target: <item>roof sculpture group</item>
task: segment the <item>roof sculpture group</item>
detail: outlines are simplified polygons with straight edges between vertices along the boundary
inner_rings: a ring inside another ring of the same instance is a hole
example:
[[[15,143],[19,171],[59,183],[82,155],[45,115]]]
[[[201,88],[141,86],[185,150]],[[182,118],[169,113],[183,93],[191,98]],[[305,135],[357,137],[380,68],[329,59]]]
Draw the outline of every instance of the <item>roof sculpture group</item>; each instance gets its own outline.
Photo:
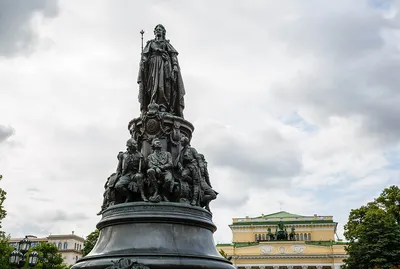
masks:
[[[130,202],[147,202],[151,203],[166,202],[184,203],[192,206],[203,207],[210,212],[209,202],[216,199],[218,193],[213,189],[210,180],[205,157],[196,150],[190,143],[194,129],[193,125],[183,117],[185,90],[178,60],[178,52],[165,37],[166,33],[164,26],[159,24],[154,29],[155,38],[147,42],[142,52],[138,77],[139,91],[139,99],[141,115],[129,122],[128,127],[131,136],[126,143],[126,151],[117,153],[118,163],[116,171],[109,177],[105,185],[104,199],[99,215],[112,205]]]

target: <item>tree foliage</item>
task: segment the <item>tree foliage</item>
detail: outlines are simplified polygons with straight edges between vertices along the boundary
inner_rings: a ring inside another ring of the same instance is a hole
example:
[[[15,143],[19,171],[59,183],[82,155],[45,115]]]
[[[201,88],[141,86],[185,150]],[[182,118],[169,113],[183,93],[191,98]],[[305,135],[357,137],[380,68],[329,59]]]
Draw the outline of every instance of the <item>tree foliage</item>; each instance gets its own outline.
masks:
[[[14,248],[15,247],[10,246],[9,243],[9,236],[5,236],[4,233],[0,235],[0,268],[9,268],[9,257]]]
[[[58,252],[58,248],[53,244],[45,242],[42,242],[37,245],[31,248],[27,254],[27,258],[32,251],[37,251],[39,255],[39,261],[35,269],[67,269],[71,267],[65,264],[64,263],[62,255]],[[24,268],[29,268],[27,264],[26,264]]]
[[[345,226],[345,236],[349,243],[346,249],[349,255],[345,262],[344,269],[361,268],[370,269],[386,269],[397,268],[400,264],[400,189],[395,185],[385,189],[378,198],[364,206],[351,210],[347,224]]]
[[[9,245],[9,237],[6,236],[4,231],[2,229],[2,222],[5,217],[6,217],[7,213],[3,205],[4,202],[6,198],[6,191],[4,191],[1,187],[0,190],[0,268],[9,268],[8,259],[13,249],[13,247]],[[2,177],[0,174],[0,179],[1,181]]]
[[[4,234],[4,231],[2,231],[2,220],[6,217],[7,213],[5,209],[4,208],[3,204],[6,198],[6,191],[4,191],[1,187],[0,189],[0,233],[3,234]],[[2,175],[0,175],[0,180],[2,179]]]
[[[90,253],[91,249],[92,250],[96,243],[99,236],[99,231],[97,228],[96,230],[89,234],[86,238],[84,245],[83,252],[83,256],[85,256]]]

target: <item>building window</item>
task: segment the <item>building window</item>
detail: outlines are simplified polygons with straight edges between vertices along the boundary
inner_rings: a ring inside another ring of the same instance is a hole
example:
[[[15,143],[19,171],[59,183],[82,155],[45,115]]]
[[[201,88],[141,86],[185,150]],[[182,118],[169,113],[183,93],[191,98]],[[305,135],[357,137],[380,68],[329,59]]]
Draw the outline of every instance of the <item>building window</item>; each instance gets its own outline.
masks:
[[[265,235],[263,233],[261,239],[263,241],[265,241]]]
[[[300,241],[303,241],[303,234],[300,234]]]
[[[304,236],[304,240],[307,241],[307,234],[305,232]]]
[[[259,240],[258,239],[257,234],[255,234],[255,241]]]
[[[77,248],[77,244],[75,242],[74,247],[75,251]]]
[[[61,241],[58,245],[58,249],[62,249],[62,244]]]
[[[308,233],[308,240],[311,241],[311,233]]]
[[[68,249],[68,243],[66,242],[64,242],[64,249]]]

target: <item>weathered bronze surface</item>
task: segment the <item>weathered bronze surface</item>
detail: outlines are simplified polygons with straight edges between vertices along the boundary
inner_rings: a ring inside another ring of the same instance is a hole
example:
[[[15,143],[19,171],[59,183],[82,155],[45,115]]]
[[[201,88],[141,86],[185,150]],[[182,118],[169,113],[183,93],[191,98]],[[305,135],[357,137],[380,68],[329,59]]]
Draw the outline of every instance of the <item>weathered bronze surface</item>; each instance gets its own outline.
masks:
[[[148,41],[142,52],[140,67],[138,78],[139,90],[139,100],[142,113],[148,112],[148,105],[154,103],[158,104],[161,112],[168,112],[177,116],[183,117],[184,101],[185,90],[177,57],[178,53],[168,40],[165,39],[166,31],[163,25],[160,24],[155,27],[154,32],[155,38]]]
[[[203,207],[210,211],[209,203],[216,198],[218,193],[212,189],[206,161],[203,155],[199,155],[195,149],[189,145],[194,129],[193,125],[183,118],[184,98],[185,91],[177,57],[178,53],[165,38],[165,28],[161,25],[157,25],[154,30],[155,38],[147,42],[147,45],[143,48],[138,79],[139,87],[139,100],[141,107],[141,116],[133,119],[127,124],[131,139],[127,141],[132,144],[127,151],[120,156],[117,172],[110,176],[105,187],[104,200],[100,214],[109,206],[132,201],[158,202],[163,201],[168,202],[189,203],[193,206]],[[122,171],[122,165],[128,166]]]
[[[177,57],[178,53],[165,37],[165,28],[161,25],[157,25],[154,30],[155,38],[147,42],[142,51],[138,80],[139,88],[140,116],[131,120],[128,125],[130,137],[126,142],[126,151],[117,154],[118,163],[116,171],[109,176],[104,187],[103,202],[99,214],[103,216],[97,227],[100,231],[98,240],[92,251],[74,265],[72,269],[178,269],[208,268],[233,269],[231,262],[223,258],[216,249],[212,234],[217,229],[212,222],[212,215],[209,204],[219,195],[212,187],[205,157],[190,144],[195,127],[183,117],[185,91]]]

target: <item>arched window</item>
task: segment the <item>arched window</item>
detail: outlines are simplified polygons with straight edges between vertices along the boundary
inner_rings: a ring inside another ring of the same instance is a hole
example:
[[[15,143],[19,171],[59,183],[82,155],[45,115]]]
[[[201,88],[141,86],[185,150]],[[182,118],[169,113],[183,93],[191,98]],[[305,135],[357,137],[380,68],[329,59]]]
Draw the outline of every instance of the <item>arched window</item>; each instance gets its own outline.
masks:
[[[307,241],[307,233],[304,233],[304,241]]]
[[[308,233],[308,240],[311,241],[311,233]]]
[[[257,234],[255,234],[255,241],[259,240],[258,239]]]
[[[58,249],[62,249],[62,243],[60,243],[62,242],[58,243]]]
[[[261,235],[259,233],[258,238],[259,242],[261,239]]]
[[[265,241],[265,234],[262,234],[262,239],[261,240]]]
[[[298,241],[299,241],[299,234],[295,234],[295,240]]]
[[[303,234],[300,234],[300,241],[303,241]]]
[[[64,249],[68,249],[68,243],[66,242],[64,242]]]

